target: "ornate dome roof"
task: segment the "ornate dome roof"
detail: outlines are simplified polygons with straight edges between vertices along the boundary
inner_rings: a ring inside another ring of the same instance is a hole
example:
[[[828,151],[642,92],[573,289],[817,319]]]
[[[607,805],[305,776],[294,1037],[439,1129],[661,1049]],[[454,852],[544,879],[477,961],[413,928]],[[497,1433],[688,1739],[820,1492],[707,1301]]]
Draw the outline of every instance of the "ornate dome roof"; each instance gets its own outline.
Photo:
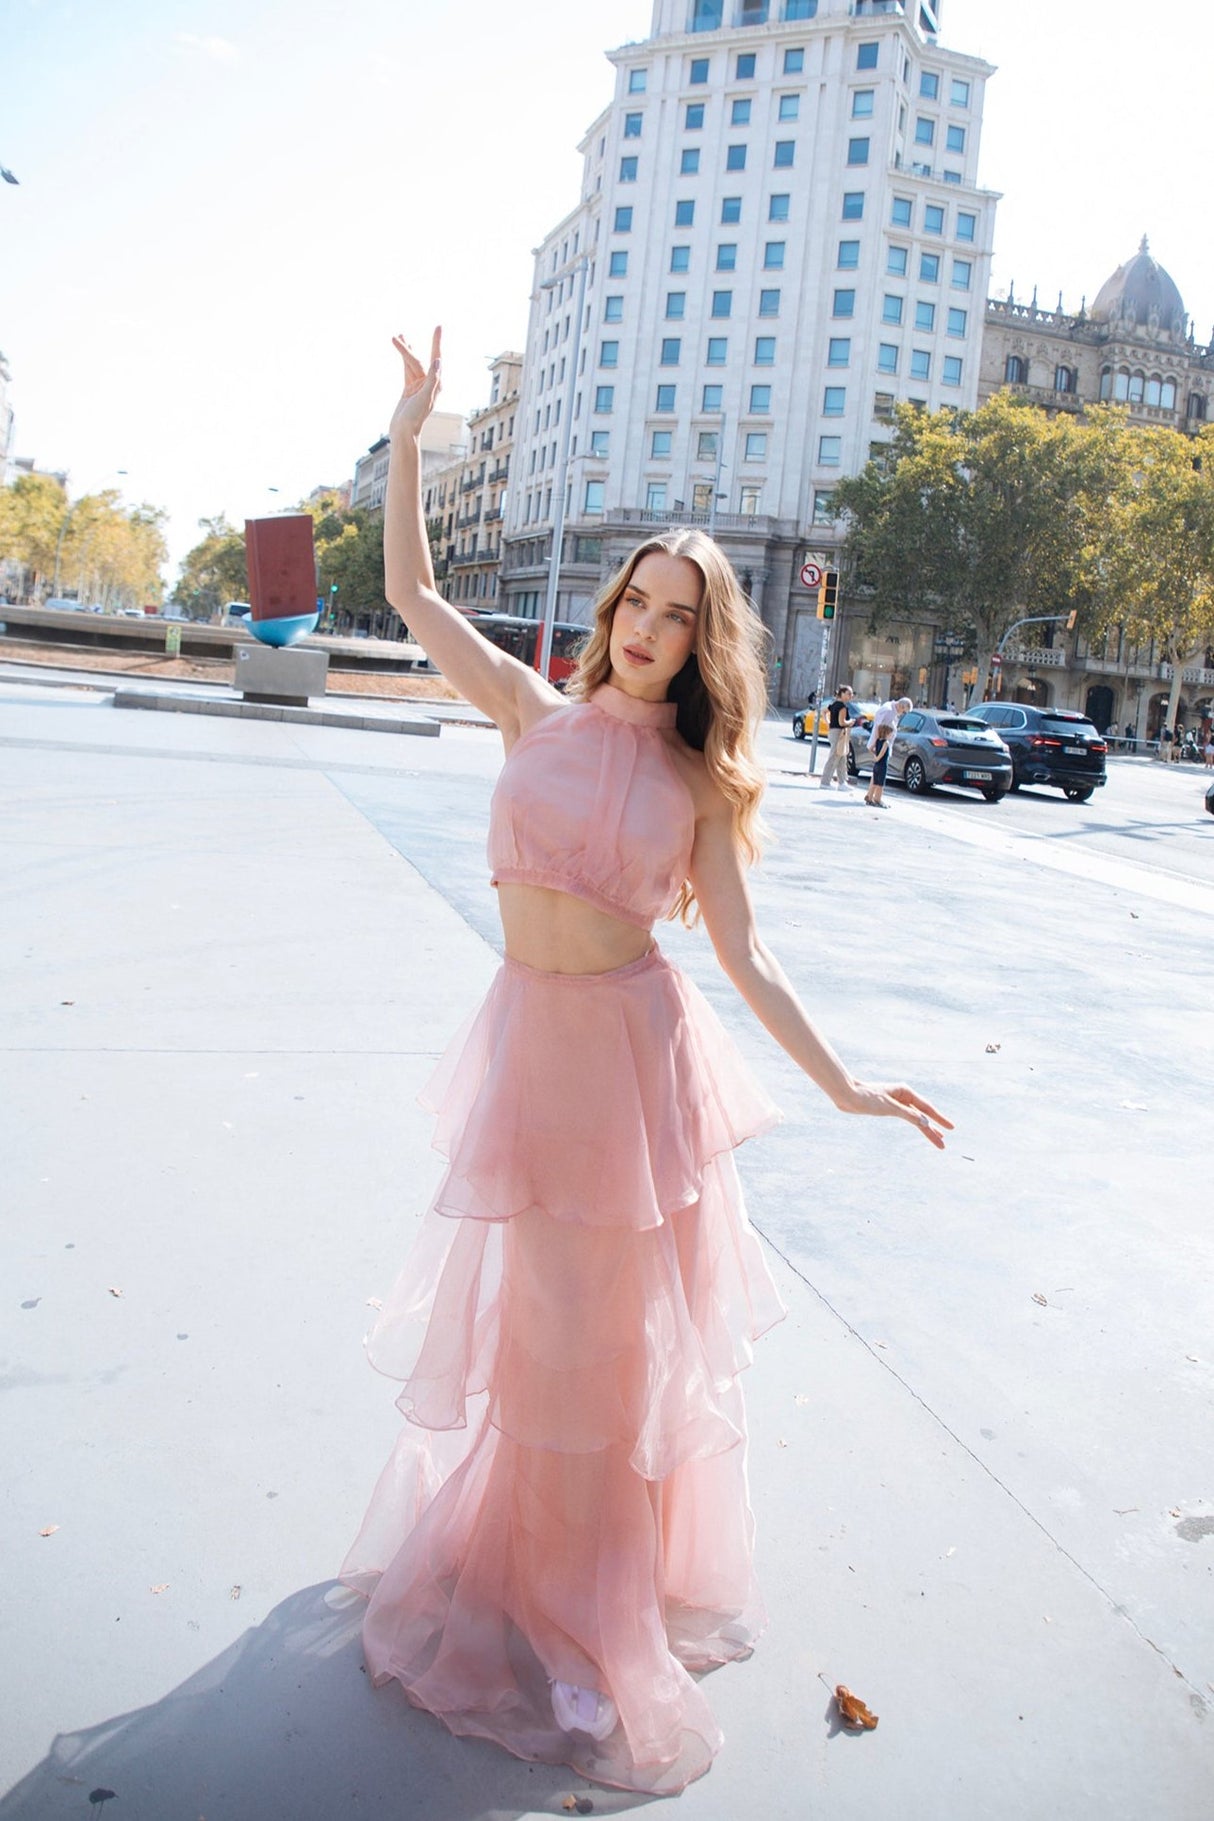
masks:
[[[1091,319],[1127,328],[1139,328],[1180,341],[1184,339],[1187,319],[1183,301],[1176,285],[1164,268],[1150,255],[1148,241],[1144,234],[1137,254],[1119,267],[1101,288],[1091,308]]]

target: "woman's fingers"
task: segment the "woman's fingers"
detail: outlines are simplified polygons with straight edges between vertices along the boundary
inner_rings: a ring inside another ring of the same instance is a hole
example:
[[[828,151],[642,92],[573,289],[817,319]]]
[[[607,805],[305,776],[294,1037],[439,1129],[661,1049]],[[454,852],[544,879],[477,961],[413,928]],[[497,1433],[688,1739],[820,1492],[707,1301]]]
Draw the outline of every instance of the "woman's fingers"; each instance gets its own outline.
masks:
[[[913,1108],[920,1113],[925,1113],[946,1129],[953,1130],[953,1123],[929,1102],[904,1084],[886,1089],[887,1093],[905,1107]]]

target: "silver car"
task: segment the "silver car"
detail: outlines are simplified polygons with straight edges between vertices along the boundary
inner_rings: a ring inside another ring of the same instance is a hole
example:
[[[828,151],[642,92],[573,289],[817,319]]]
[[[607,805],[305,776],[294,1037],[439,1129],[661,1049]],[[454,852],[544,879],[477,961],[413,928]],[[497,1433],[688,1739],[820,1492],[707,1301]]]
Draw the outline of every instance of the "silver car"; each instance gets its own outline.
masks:
[[[997,802],[1011,789],[1013,770],[1010,752],[998,734],[975,718],[942,710],[912,710],[902,716],[889,756],[888,778],[901,781],[909,792],[920,794],[939,784],[977,789],[988,802]],[[856,777],[872,769],[873,756],[866,745],[872,729],[870,725],[852,730],[848,770]]]

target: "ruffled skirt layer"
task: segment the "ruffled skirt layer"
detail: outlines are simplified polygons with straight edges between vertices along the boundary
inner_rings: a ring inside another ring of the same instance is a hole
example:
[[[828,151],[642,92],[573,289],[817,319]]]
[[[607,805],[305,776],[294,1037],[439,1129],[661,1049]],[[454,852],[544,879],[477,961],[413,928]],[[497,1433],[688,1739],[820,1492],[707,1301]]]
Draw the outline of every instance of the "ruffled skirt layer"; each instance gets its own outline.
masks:
[[[363,1633],[369,1670],[377,1683],[393,1678],[454,1732],[492,1738],[523,1758],[570,1764],[595,1781],[670,1794],[707,1769],[721,1736],[691,1673],[746,1653],[764,1619],[753,1577],[740,1374],[755,1338],[783,1314],[755,1234],[746,1222],[731,1150],[778,1118],[699,991],[655,951],[631,966],[600,976],[550,976],[507,960],[479,1011],[448,1052],[426,1092],[448,1167],[409,1260],[367,1344],[374,1366],[404,1383],[398,1402],[409,1421],[382,1475],[341,1577],[371,1597]],[[620,1723],[603,1742],[558,1728],[549,1687],[555,1678],[601,1691],[616,1703]]]

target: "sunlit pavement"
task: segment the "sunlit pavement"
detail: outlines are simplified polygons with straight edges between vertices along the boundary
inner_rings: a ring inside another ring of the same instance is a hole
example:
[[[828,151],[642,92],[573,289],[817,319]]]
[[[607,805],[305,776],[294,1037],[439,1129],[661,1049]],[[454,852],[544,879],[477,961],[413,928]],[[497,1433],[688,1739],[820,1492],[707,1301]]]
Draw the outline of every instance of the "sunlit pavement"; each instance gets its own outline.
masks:
[[[130,1819],[384,1816],[450,1821],[559,1814],[571,1794],[618,1813],[639,1803],[449,1735],[359,1673],[356,1614],[324,1599],[396,1428],[391,1385],[366,1369],[358,1342],[438,1172],[415,1091],[493,972],[493,904],[482,863],[488,788],[500,757],[493,733],[447,725],[439,740],[113,710],[102,693],[8,687],[0,674],[4,1086],[7,1638],[0,1816],[52,1821],[105,1806]],[[756,1810],[787,1821],[1054,1821],[1055,1816],[1206,1821],[1214,1762],[1214,1491],[1209,1480],[1213,1329],[1208,1138],[1214,819],[1201,810],[1202,774],[1128,761],[1086,807],[1042,791],[993,805],[945,791],[875,814],[804,779],[807,750],[773,722],[764,731],[773,844],[753,887],[764,937],[857,1072],[912,1079],[958,1122],[943,1157],[900,1123],[846,1122],[802,1082],[722,981],[703,935],[667,930],[662,942],[702,983],[788,1114],[782,1129],[740,1154],[749,1199],[791,1311],[748,1373],[759,1564],[774,1620],[753,1660],[710,1679],[726,1747],[679,1809],[723,1821]],[[839,1733],[828,1690],[845,1681],[881,1718],[874,1734]]]

